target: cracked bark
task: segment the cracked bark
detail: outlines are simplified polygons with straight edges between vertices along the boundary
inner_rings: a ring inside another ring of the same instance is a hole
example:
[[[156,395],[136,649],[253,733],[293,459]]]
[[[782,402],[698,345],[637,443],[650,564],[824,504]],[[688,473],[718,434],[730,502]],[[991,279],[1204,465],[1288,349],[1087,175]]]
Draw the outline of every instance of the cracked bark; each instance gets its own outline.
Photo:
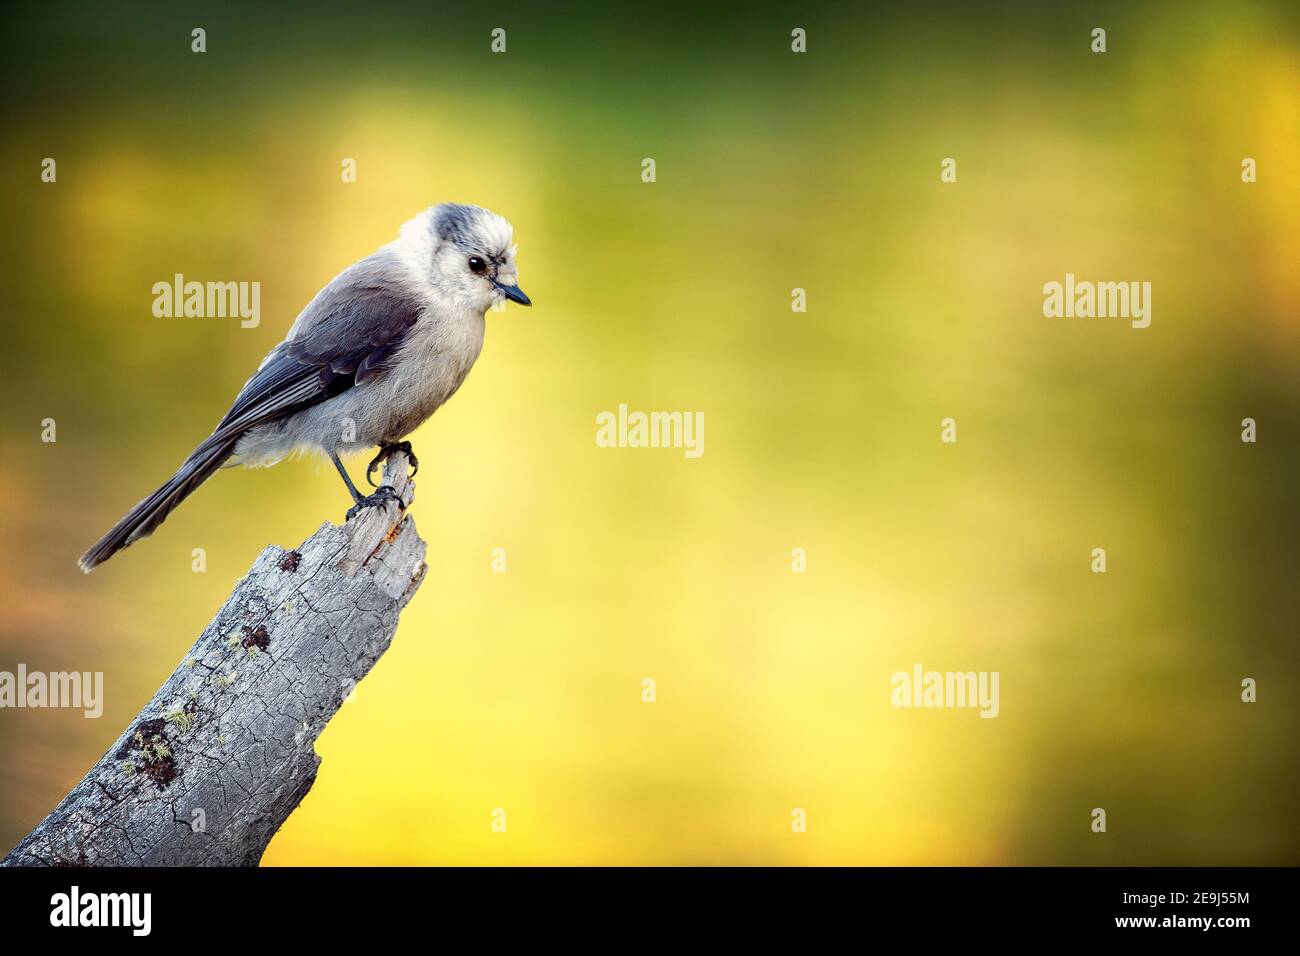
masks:
[[[272,837],[311,788],[320,764],[313,743],[354,687],[391,644],[400,612],[424,579],[426,547],[403,508],[393,501],[366,509],[340,527],[327,522],[295,551],[268,546],[169,678],[104,756],[50,814],[0,862],[4,866],[256,865]],[[413,497],[406,456],[398,451],[388,460],[384,478],[408,507]]]

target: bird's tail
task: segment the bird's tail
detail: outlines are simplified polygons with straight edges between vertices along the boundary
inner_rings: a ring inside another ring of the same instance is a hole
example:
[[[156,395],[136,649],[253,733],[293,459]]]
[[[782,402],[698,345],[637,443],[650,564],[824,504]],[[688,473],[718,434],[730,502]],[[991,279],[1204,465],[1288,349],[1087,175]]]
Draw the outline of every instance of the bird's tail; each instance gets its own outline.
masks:
[[[133,542],[152,533],[181,502],[218,469],[232,454],[238,436],[217,438],[213,436],[195,449],[178,470],[167,482],[139,503],[79,559],[79,567],[87,573]]]

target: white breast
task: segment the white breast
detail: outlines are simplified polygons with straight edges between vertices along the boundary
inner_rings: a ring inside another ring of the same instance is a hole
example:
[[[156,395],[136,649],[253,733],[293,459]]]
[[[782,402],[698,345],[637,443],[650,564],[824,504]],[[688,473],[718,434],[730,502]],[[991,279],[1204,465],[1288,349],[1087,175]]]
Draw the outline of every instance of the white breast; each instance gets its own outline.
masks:
[[[436,314],[430,311],[419,319],[394,358],[391,368],[376,381],[365,397],[369,423],[377,433],[377,439],[395,441],[412,431],[453,395],[463,382],[481,352],[484,336],[485,324],[483,315],[460,312]]]

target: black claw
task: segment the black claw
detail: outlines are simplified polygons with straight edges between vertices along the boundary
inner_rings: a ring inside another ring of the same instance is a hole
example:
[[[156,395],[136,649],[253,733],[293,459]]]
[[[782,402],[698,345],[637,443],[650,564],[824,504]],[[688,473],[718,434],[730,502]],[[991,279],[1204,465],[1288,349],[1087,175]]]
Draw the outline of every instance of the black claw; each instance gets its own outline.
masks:
[[[386,485],[378,487],[375,493],[366,497],[359,498],[354,506],[347,511],[345,520],[351,520],[364,509],[371,507],[381,507],[389,501],[397,501],[399,508],[403,507],[401,499],[393,487]]]
[[[393,443],[381,443],[377,454],[367,467],[366,478],[372,487],[376,487],[372,477],[373,472],[395,452],[401,451],[409,458],[412,467],[411,474],[412,478],[418,473],[419,463],[413,452],[409,441],[402,441]]]

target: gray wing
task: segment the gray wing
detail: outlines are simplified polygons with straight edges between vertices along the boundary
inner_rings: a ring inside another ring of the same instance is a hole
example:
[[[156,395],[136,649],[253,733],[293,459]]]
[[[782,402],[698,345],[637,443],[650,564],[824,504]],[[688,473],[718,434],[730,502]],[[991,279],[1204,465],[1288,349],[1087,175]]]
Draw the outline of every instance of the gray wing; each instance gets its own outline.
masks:
[[[295,325],[292,337],[276,346],[237,397],[209,440],[226,440],[253,427],[273,421],[333,397],[386,371],[401,343],[424,309],[424,301],[408,289],[396,273],[400,267],[391,253],[382,252],[361,261],[338,276],[314,298]]]
[[[330,398],[383,373],[425,306],[402,282],[402,269],[391,253],[381,251],[343,272],[314,298],[295,325],[290,338],[275,347],[242,391],[215,431],[193,451],[170,480],[138,504],[79,559],[82,569],[88,571],[137,539],[153,532],[186,497],[230,458],[240,436],[250,428],[272,421]]]

